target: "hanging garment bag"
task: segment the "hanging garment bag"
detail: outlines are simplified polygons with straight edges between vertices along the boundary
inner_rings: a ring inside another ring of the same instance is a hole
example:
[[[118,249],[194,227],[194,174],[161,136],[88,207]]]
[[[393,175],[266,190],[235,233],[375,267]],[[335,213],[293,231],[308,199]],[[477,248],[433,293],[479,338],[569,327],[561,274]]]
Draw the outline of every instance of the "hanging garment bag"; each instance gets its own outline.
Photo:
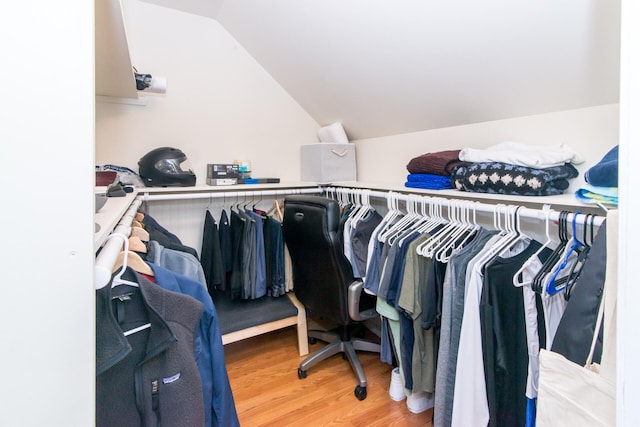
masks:
[[[556,426],[615,426],[615,382],[611,372],[615,372],[611,364],[615,363],[615,355],[611,351],[615,346],[615,322],[617,279],[615,270],[616,250],[615,243],[607,245],[608,257],[605,290],[599,310],[589,355],[584,366],[579,365],[552,351],[541,350],[537,413],[537,427]],[[595,345],[602,322],[606,304],[606,315],[604,332],[602,365],[592,362]],[[617,234],[616,212],[607,218],[607,227],[612,237]]]

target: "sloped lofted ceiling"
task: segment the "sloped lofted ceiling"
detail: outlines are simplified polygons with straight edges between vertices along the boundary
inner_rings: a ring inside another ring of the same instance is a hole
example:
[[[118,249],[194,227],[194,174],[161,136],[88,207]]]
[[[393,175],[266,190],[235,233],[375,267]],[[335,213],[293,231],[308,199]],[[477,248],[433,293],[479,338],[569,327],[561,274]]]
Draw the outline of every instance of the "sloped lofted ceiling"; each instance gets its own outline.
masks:
[[[229,32],[313,118],[323,125],[338,121],[342,122],[351,140],[383,136],[614,103],[618,103],[619,45],[619,0],[487,0],[480,2],[469,0],[428,1],[416,0],[145,0],[150,2],[217,19]]]

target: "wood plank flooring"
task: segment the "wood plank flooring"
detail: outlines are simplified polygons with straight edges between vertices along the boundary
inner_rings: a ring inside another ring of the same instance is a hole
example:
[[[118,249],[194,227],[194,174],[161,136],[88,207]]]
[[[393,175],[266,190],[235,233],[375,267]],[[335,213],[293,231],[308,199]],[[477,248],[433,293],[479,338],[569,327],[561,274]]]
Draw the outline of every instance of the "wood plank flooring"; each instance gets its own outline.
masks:
[[[297,376],[298,365],[303,358],[298,355],[296,331],[293,326],[281,330],[225,345],[225,359],[240,422],[242,427],[267,426],[409,426],[432,426],[432,409],[419,414],[413,414],[407,409],[406,401],[396,402],[390,399],[388,392],[391,370],[391,366],[381,362],[377,354],[357,352],[367,376],[367,399],[358,401],[353,392],[356,385],[356,379],[348,362],[338,355],[320,363],[308,371],[307,378],[300,380]],[[310,353],[321,347],[325,343],[319,342],[310,346]]]

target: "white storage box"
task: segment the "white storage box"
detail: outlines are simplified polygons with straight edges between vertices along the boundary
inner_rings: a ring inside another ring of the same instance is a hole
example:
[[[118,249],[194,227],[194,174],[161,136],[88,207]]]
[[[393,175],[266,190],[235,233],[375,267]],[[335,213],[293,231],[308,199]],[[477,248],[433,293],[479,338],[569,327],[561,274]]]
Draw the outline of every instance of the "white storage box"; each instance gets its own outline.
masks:
[[[322,183],[329,183],[337,181],[353,181],[357,180],[355,145],[349,144],[319,143],[306,145],[301,146],[301,180]]]

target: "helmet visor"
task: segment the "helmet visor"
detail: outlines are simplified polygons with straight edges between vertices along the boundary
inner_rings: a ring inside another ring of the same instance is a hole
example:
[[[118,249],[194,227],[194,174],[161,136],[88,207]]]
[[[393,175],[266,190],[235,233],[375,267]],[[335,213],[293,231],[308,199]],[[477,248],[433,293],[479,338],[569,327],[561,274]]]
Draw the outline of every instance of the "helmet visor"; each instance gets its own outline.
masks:
[[[171,159],[161,159],[156,162],[155,167],[157,170],[167,174],[174,174],[176,175],[181,174],[188,173],[192,174],[193,172],[191,165],[188,159],[184,158],[177,159],[173,158]]]

